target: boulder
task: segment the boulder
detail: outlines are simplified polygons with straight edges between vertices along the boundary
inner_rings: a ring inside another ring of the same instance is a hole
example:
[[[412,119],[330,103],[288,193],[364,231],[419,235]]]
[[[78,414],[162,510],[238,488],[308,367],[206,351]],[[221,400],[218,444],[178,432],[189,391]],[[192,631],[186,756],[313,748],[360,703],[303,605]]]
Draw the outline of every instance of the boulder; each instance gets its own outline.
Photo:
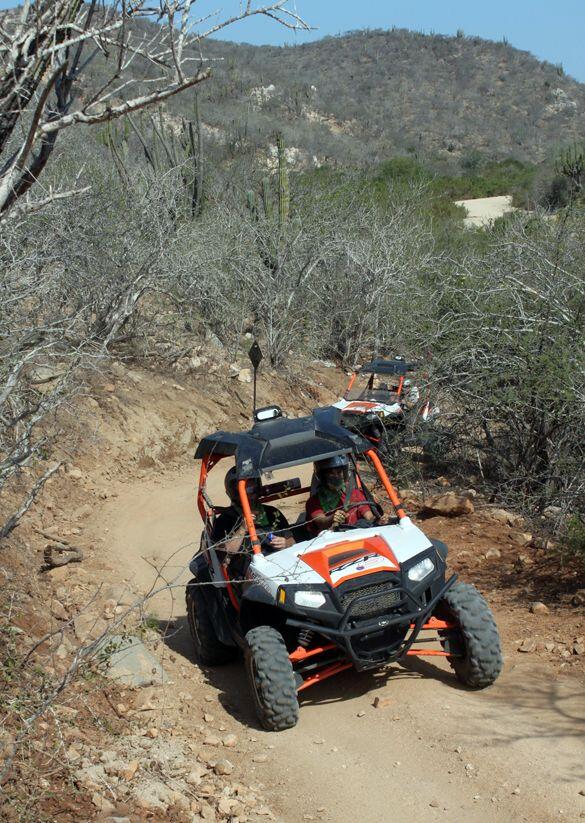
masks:
[[[159,661],[154,657],[137,637],[126,637],[117,635],[105,638],[100,647],[100,655],[102,659],[104,673],[108,678],[116,681],[121,684],[134,687],[141,687],[165,683],[166,675]]]
[[[499,549],[495,548],[491,548],[486,551],[485,556],[484,554],[485,559],[497,559],[501,558],[501,553]]]
[[[474,508],[473,503],[469,494],[460,494],[453,492],[448,492],[426,499],[423,504],[422,512],[450,517],[459,516],[474,513]]]
[[[237,376],[238,381],[242,383],[252,383],[252,374],[250,368],[245,368],[240,370]]]

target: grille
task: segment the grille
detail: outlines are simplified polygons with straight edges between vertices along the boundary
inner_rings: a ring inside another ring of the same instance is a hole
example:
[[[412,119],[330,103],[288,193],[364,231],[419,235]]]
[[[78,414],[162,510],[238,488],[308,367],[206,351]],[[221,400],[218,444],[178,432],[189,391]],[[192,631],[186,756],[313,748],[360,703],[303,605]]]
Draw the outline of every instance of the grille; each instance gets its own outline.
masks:
[[[340,599],[344,609],[349,608],[349,616],[356,618],[370,618],[383,614],[394,608],[400,601],[400,593],[392,583],[381,583],[376,585],[372,585],[340,595]],[[359,601],[363,596],[363,600]]]

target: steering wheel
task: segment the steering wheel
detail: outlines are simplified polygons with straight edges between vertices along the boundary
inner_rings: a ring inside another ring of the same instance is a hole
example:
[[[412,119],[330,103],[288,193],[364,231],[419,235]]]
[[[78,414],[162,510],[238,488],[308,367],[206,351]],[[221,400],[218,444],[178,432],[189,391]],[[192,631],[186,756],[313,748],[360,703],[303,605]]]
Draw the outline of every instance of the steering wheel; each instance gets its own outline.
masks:
[[[332,526],[331,531],[340,532],[367,527],[371,527],[376,525],[376,520],[372,521],[368,521],[361,517],[355,524],[342,523],[337,526]],[[351,503],[346,507],[344,506],[343,511],[346,512],[353,508],[357,508],[366,505],[368,505],[373,514],[379,516],[379,514],[374,510],[377,504],[366,499],[365,501],[362,501]]]

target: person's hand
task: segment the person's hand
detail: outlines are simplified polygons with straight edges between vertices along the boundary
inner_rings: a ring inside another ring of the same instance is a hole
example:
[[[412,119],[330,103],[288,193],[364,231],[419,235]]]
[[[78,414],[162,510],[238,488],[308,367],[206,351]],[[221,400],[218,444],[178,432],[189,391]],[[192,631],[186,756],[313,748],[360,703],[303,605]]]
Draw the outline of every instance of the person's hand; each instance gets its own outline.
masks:
[[[332,524],[334,528],[335,527],[340,526],[346,522],[346,511],[340,509],[334,512]]]
[[[287,544],[286,538],[282,536],[276,535],[270,540],[270,544],[274,549],[279,550],[286,548]]]

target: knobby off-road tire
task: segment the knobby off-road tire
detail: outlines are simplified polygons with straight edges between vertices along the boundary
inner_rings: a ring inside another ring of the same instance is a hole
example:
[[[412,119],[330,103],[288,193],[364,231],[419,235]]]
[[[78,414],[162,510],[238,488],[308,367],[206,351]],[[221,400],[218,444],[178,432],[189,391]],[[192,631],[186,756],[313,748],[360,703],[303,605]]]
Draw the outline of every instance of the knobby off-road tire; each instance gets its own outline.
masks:
[[[295,726],[299,716],[299,708],[294,673],[282,635],[274,628],[267,626],[259,626],[249,631],[246,635],[247,648],[246,655],[246,667],[251,686],[258,718],[265,729],[273,731],[281,731]]]
[[[490,608],[481,594],[472,584],[456,583],[446,593],[435,613],[438,618],[455,623],[458,628],[457,637],[453,636],[454,632],[439,632],[445,650],[462,654],[462,657],[453,657],[448,659],[458,679],[470,688],[481,689],[492,685],[501,673],[503,665],[503,658],[498,630]]]
[[[236,647],[227,646],[218,639],[204,595],[198,587],[198,581],[195,577],[186,587],[186,606],[187,616],[190,632],[198,662],[204,665],[221,665],[234,660],[237,655]]]

